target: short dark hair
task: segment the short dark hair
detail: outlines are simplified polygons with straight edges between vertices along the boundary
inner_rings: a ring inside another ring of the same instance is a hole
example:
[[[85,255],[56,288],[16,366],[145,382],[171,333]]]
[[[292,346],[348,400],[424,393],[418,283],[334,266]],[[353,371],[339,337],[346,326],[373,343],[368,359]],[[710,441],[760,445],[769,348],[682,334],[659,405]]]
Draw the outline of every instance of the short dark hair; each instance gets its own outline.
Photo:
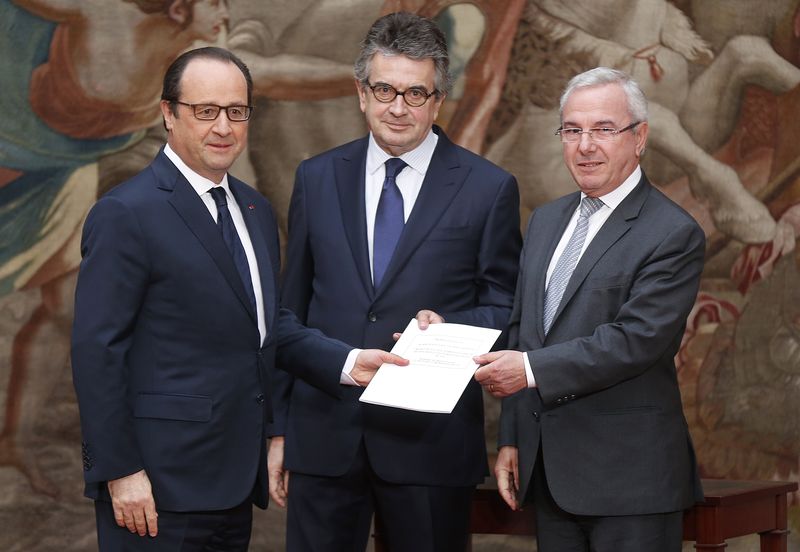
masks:
[[[402,55],[415,60],[432,59],[436,70],[435,85],[437,95],[448,94],[452,87],[452,78],[449,72],[449,57],[445,35],[433,20],[406,12],[396,12],[384,16],[375,21],[361,44],[361,51],[354,65],[355,78],[364,86],[369,84],[370,63],[375,54],[379,53],[386,56]]]
[[[164,77],[161,99],[169,102],[173,114],[177,115],[177,102],[180,98],[181,90],[180,85],[183,74],[190,61],[197,59],[211,59],[234,64],[239,68],[245,78],[247,85],[247,104],[252,106],[252,97],[253,81],[248,68],[235,54],[223,48],[215,47],[204,47],[187,51],[174,60],[167,70]]]

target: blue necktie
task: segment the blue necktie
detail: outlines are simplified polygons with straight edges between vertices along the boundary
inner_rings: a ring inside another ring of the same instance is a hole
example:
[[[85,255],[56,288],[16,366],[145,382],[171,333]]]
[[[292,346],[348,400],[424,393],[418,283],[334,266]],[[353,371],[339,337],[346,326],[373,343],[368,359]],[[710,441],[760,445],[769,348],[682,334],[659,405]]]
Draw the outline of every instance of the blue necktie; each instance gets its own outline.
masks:
[[[221,231],[223,239],[230,252],[239,275],[255,312],[257,312],[255,298],[249,266],[245,251],[242,244],[231,217],[228,207],[226,190],[221,186],[213,186],[210,191],[215,201],[218,211],[217,224]]]
[[[600,199],[585,196],[581,202],[580,211],[576,226],[551,275],[545,295],[544,307],[543,324],[545,335],[549,332],[559,305],[570,278],[577,264],[583,244],[587,235],[589,218],[593,214],[604,205]]]
[[[396,177],[407,165],[401,158],[390,158],[385,163],[385,176],[376,214],[373,239],[373,281],[375,289],[379,286],[391,259],[404,226],[404,208],[402,195],[396,183]]]

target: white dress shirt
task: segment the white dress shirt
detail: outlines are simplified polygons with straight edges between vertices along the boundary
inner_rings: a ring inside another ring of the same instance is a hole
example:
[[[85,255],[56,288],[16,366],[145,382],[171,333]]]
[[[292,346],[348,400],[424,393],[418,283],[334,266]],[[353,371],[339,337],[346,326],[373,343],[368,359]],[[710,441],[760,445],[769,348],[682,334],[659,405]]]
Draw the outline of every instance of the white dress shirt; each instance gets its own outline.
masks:
[[[181,159],[167,144],[163,151],[186,179],[202,200],[215,222],[218,215],[216,203],[210,192],[212,188],[218,185],[225,189],[228,200],[228,207],[231,217],[244,249],[248,263],[256,302],[258,326],[262,344],[267,334],[266,327],[263,294],[261,286],[259,270],[253,246],[241,210],[230,189],[226,173],[219,185],[200,175],[187,166]]]
[[[607,194],[598,198],[604,203],[602,207],[589,218],[587,234],[578,258],[578,262],[597,233],[616,208],[630,193],[640,181],[642,174],[641,168],[637,165],[635,169],[622,184]],[[580,202],[579,202],[556,248],[550,261],[546,275],[545,291],[558,260],[566,247],[576,226],[580,211]],[[528,388],[536,386],[528,355],[523,352]],[[581,191],[581,201],[587,196]]]

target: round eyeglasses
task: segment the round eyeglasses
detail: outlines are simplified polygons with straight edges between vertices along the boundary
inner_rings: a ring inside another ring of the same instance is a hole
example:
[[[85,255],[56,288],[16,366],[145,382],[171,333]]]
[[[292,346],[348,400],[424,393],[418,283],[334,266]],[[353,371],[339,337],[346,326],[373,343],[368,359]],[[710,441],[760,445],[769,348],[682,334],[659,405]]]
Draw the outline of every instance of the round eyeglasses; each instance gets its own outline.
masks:
[[[597,142],[610,141],[615,140],[619,134],[635,128],[642,121],[631,123],[631,124],[621,129],[617,129],[612,127],[598,127],[585,130],[575,127],[560,128],[556,130],[554,134],[559,135],[563,143],[571,143],[580,142],[582,134],[587,134],[590,140]]]
[[[412,107],[420,107],[424,105],[430,97],[436,94],[436,90],[429,93],[424,87],[411,87],[404,91],[399,91],[389,84],[383,83],[377,83],[373,85],[366,84],[371,89],[374,96],[379,102],[386,103],[392,102],[398,95],[402,97],[406,104]]]
[[[250,118],[253,108],[252,106],[241,105],[221,106],[213,104],[192,104],[176,100],[173,102],[192,108],[195,118],[205,121],[211,121],[216,119],[221,111],[224,110],[229,120],[235,122],[241,122],[246,121]]]

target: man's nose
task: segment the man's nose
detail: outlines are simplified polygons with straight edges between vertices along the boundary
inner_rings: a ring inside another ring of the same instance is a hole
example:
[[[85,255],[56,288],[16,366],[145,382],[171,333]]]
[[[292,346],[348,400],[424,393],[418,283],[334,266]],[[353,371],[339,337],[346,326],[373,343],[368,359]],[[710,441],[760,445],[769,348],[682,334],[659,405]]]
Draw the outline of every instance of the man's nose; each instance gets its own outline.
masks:
[[[408,111],[408,107],[403,96],[399,94],[390,102],[389,110],[391,113],[398,116],[403,114]]]
[[[226,135],[230,133],[232,129],[231,121],[228,117],[227,110],[221,109],[219,114],[216,119],[214,123],[213,130],[218,134],[222,135]]]
[[[596,145],[589,132],[583,132],[579,138],[578,144],[578,148],[580,152],[595,150]]]

